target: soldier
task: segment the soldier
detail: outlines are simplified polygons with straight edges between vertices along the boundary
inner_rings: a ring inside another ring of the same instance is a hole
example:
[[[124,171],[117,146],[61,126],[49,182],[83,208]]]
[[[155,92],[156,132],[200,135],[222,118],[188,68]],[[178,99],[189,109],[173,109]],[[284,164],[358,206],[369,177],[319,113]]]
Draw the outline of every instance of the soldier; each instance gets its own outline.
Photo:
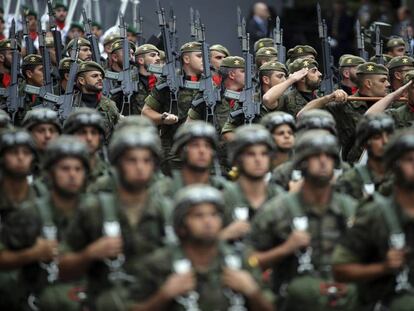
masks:
[[[94,183],[99,178],[108,174],[110,167],[108,163],[103,160],[100,155],[103,145],[105,132],[103,116],[98,112],[89,108],[78,108],[71,113],[66,121],[65,121],[63,130],[65,134],[69,134],[75,136],[87,144],[89,155],[89,170],[86,182],[86,186]]]
[[[342,96],[338,98],[339,103],[333,103],[328,97],[324,97],[320,100],[316,100],[307,104],[301,112],[316,108],[324,108],[330,112],[334,117],[336,121],[338,132],[338,136],[342,149],[342,158],[352,163],[359,159],[360,154],[354,153],[352,158],[347,156],[353,146],[356,138],[356,126],[364,113],[365,115],[372,102],[362,101],[347,101]],[[358,92],[353,95],[359,97],[381,97],[385,96],[390,85],[388,81],[388,69],[382,65],[369,62],[357,66]]]
[[[383,162],[383,158],[384,150],[391,134],[394,132],[394,122],[392,118],[384,114],[377,114],[375,115],[365,115],[358,124],[356,131],[357,145],[367,151],[368,159],[366,164],[358,164],[343,174],[337,181],[336,186],[338,190],[351,196],[358,200],[365,198],[374,194],[374,192],[379,190],[380,186],[391,177],[385,174],[385,168]]]
[[[225,47],[219,44],[215,44],[210,46],[209,50],[210,54],[210,63],[213,70],[212,75],[213,73],[213,79],[217,86],[221,86],[221,81],[219,73],[219,70],[222,62],[225,57],[231,56],[229,50]]]
[[[410,70],[412,71],[407,72],[404,79],[405,85],[401,87],[395,91],[389,94],[374,104],[367,110],[366,114],[375,114],[379,113],[384,112],[391,116],[394,120],[397,128],[403,128],[412,126],[414,118],[414,114],[411,108],[414,102],[414,87],[412,86],[412,82],[414,78],[414,70]],[[390,108],[394,102],[399,101],[399,98],[407,92],[408,98],[408,103],[397,108]]]
[[[119,92],[112,95],[111,98],[116,104],[120,114],[125,116],[133,114],[141,114],[141,108],[138,102],[138,95],[135,91],[130,98],[130,102],[126,104],[124,100],[124,95],[121,88]],[[111,47],[110,60],[111,66],[109,69],[114,72],[120,73],[123,69],[124,56],[123,53],[123,39],[119,39],[114,41]],[[136,50],[135,45],[131,42],[129,42],[129,57],[128,62],[134,61],[134,54]],[[114,81],[112,84],[112,88],[120,87],[122,82]],[[138,83],[135,80],[134,83]]]
[[[412,273],[413,259],[410,248],[413,242],[413,214],[412,210],[414,179],[413,170],[414,160],[414,132],[410,129],[395,135],[389,142],[384,154],[386,168],[396,176],[392,195],[387,198],[376,195],[369,201],[358,209],[355,223],[336,248],[334,254],[334,271],[336,279],[343,281],[357,282],[359,286],[359,297],[366,310],[378,310],[409,311],[414,302],[414,296],[412,290],[414,282]]]
[[[65,92],[69,77],[70,67],[72,62],[70,58],[64,58],[60,60],[59,67],[58,66],[59,74],[59,78],[58,84],[55,89],[55,94],[64,94]]]
[[[222,191],[229,187],[229,183],[219,175],[211,176],[212,165],[218,165],[215,163],[215,153],[217,149],[218,140],[216,132],[213,126],[202,121],[195,121],[186,123],[179,128],[174,137],[174,141],[172,151],[179,156],[182,161],[182,169],[172,171],[172,178],[166,178],[157,183],[154,187],[164,196],[169,198],[173,198],[179,189],[187,185],[194,184],[208,184]]]
[[[111,47],[114,41],[120,39],[119,34],[113,33],[109,34],[104,38],[103,44],[104,50],[103,56],[106,60],[106,64],[105,68],[111,68],[111,63],[109,55],[110,55],[111,51]]]
[[[19,282],[19,291],[22,296],[22,310],[32,310],[33,306],[43,310],[57,310],[62,307],[66,310],[80,310],[79,299],[76,294],[82,282],[78,281],[72,284],[64,283],[59,280],[57,263],[58,255],[58,244],[63,238],[68,225],[73,217],[78,206],[80,195],[84,187],[89,166],[87,146],[73,137],[61,136],[47,146],[44,166],[48,173],[51,187],[49,193],[36,200],[26,202],[24,206],[14,215],[8,219],[3,233],[6,241],[8,252],[26,253],[31,255],[20,261],[21,275]]]
[[[309,58],[315,60],[318,55],[315,49],[312,47],[308,45],[298,45],[293,48],[289,49],[287,53],[287,60],[286,65],[288,66],[295,60],[299,58]]]
[[[365,63],[365,61],[363,58],[353,55],[349,54],[345,54],[340,57],[339,62],[339,71],[341,79],[339,83],[338,88],[343,90],[349,95],[354,95],[357,91],[357,80],[356,69],[358,65]]]
[[[273,268],[273,281],[274,291],[280,295],[279,306],[287,310],[333,310],[337,308],[343,310],[357,310],[355,303],[355,291],[352,286],[342,283],[335,283],[330,271],[333,248],[345,231],[354,214],[356,203],[350,197],[335,192],[331,183],[335,168],[339,163],[339,148],[336,138],[324,130],[310,130],[299,137],[295,146],[295,154],[294,158],[295,166],[300,168],[304,177],[304,183],[299,192],[289,193],[268,202],[253,220],[251,238],[252,244],[257,251],[255,255],[262,269]]]
[[[105,74],[104,70],[97,62],[88,61],[80,64],[78,69],[76,81],[79,87],[80,91],[74,98],[73,103],[73,107],[85,107],[97,110],[103,116],[104,120],[105,138],[107,142],[115,126],[119,119],[119,113],[115,103],[108,98],[102,95],[103,81]]]
[[[245,74],[244,70],[245,62],[243,58],[236,56],[230,56],[223,59],[219,69],[219,73],[222,87],[221,92],[222,95],[221,102],[216,105],[213,112],[214,116],[212,119],[208,118],[206,104],[202,103],[197,106],[192,106],[188,113],[188,120],[203,120],[213,124],[215,127],[218,134],[220,135],[224,126],[226,123],[229,116],[230,112],[236,105],[236,100],[232,99],[227,99],[224,95],[225,90],[236,91],[242,90],[244,86]],[[225,134],[223,138],[227,138]]]
[[[109,158],[117,173],[117,186],[112,193],[101,193],[95,196],[88,196],[81,200],[78,212],[67,231],[65,245],[66,253],[60,258],[60,271],[62,278],[71,278],[86,274],[88,282],[87,288],[88,304],[92,310],[100,310],[99,305],[105,305],[107,299],[122,302],[125,286],[130,286],[134,279],[130,274],[132,268],[145,256],[164,244],[167,239],[166,232],[173,232],[170,223],[170,207],[163,197],[149,189],[149,185],[158,166],[162,151],[159,138],[151,132],[129,127],[115,133],[109,146]]]
[[[53,9],[54,9],[55,21],[57,28],[60,32],[62,36],[62,42],[65,42],[65,40],[69,27],[69,26],[66,22],[66,20],[68,12],[68,7],[61,1],[55,1]]]
[[[264,63],[269,62],[276,62],[277,60],[277,50],[273,47],[263,47],[258,50],[255,55],[255,60],[256,68],[260,68]]]
[[[290,160],[292,153],[294,145],[296,128],[295,119],[290,114],[283,112],[276,111],[268,114],[262,118],[261,123],[269,132],[271,134],[276,147],[276,151],[274,156],[272,157],[272,161],[271,166],[272,170],[282,164]]]
[[[84,34],[85,32],[82,24],[78,22],[74,22],[72,21],[70,25],[66,36],[65,45],[69,43],[72,40],[76,38],[80,38],[84,37]]]
[[[274,42],[272,38],[262,38],[258,40],[254,43],[253,49],[255,54],[260,48],[267,47],[273,47],[275,46]]]
[[[21,125],[31,134],[34,141],[37,153],[37,157],[33,163],[33,175],[37,177],[42,174],[44,157],[45,157],[48,144],[58,137],[61,133],[61,124],[60,124],[57,112],[47,108],[38,108],[28,111]]]
[[[193,99],[199,90],[182,88],[178,92],[177,104],[171,103],[171,95],[167,87],[161,90],[154,88],[149,96],[145,100],[145,104],[142,111],[142,115],[149,117],[156,125],[160,125],[160,134],[164,152],[164,160],[168,162],[170,158],[175,157],[170,152],[174,135],[180,125],[184,123],[186,119]],[[197,42],[187,42],[180,48],[181,56],[182,71],[185,81],[197,81],[203,70],[202,61],[201,44]],[[163,171],[168,171],[169,169],[167,164],[163,162]],[[158,82],[163,83],[164,81]]]
[[[226,204],[223,217],[225,226],[220,235],[223,240],[233,240],[243,239],[250,231],[250,221],[262,208],[267,201],[280,195],[284,191],[279,187],[274,184],[268,184],[266,179],[271,167],[271,162],[272,156],[275,150],[275,146],[271,135],[263,126],[256,124],[239,127],[235,132],[235,137],[229,146],[228,159],[231,164],[237,168],[238,174],[238,178],[231,188],[223,193],[226,200]]]
[[[387,41],[386,46],[386,51],[388,55],[392,57],[401,56],[405,56],[406,52],[406,44],[403,38],[399,37],[392,37]]]
[[[393,56],[391,56],[387,54],[382,54],[382,60],[384,65],[387,66],[389,62],[393,59]],[[375,63],[377,62],[377,58],[374,54],[369,60],[369,62],[373,62]]]
[[[92,54],[91,45],[90,43],[87,39],[80,37],[76,40],[78,40],[78,45],[79,51],[78,56],[78,60],[85,61],[92,61]],[[75,42],[76,39],[72,39],[67,45],[66,47],[66,51],[67,55],[71,55]]]
[[[10,77],[11,71],[12,59],[11,44],[10,39],[5,39],[0,41],[0,87],[5,88],[6,88],[10,85],[11,79],[11,75]]]
[[[409,71],[414,69],[414,59],[411,57],[407,56],[403,55],[405,56],[397,56],[392,59],[387,65],[388,71],[389,69],[389,74],[392,92],[404,85],[404,80],[405,74]]]
[[[306,76],[295,82],[292,86],[292,88],[282,95],[278,100],[277,109],[288,113],[294,116],[309,102],[316,98],[318,96],[314,93],[318,89],[321,82],[322,76],[318,68],[318,63],[314,60],[310,58],[299,58],[291,63],[289,66],[289,72],[292,74],[306,68],[308,69]]]
[[[23,17],[27,22],[28,33],[32,40],[35,48],[37,51],[39,48],[39,43],[37,30],[38,22],[38,14],[32,9],[26,6],[23,6]],[[27,55],[27,47],[25,47],[25,48],[22,52],[23,55]]]
[[[160,57],[159,56],[159,51],[157,47],[153,45],[149,44],[145,44],[138,47],[135,56],[136,61],[138,68],[139,73],[138,90],[137,98],[139,110],[138,114],[141,114],[141,111],[145,103],[145,99],[150,93],[155,86],[157,82],[156,76],[148,71],[148,67],[153,64],[159,64]]]
[[[147,259],[137,274],[138,281],[134,286],[130,296],[137,303],[128,310],[140,311],[151,310],[238,310],[272,310],[273,295],[263,288],[254,258],[248,259],[245,254],[239,255],[234,249],[219,242],[219,235],[222,225],[222,214],[224,203],[219,191],[209,186],[201,185],[187,186],[179,192],[176,197],[173,218],[175,231],[180,240],[180,244],[159,250]]]

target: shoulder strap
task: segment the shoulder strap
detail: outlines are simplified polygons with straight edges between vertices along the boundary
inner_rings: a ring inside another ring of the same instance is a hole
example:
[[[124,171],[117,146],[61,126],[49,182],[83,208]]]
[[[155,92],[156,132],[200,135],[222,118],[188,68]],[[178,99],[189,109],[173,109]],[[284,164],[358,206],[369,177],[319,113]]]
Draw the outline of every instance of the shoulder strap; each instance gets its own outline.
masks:
[[[390,234],[399,234],[403,233],[403,232],[400,221],[399,220],[396,212],[389,202],[383,198],[382,198],[377,195],[376,194],[375,199],[375,200],[378,204],[380,208],[382,213],[384,216],[387,223],[388,229],[390,230]]]
[[[371,177],[365,165],[356,165],[355,168],[358,173],[362,179],[364,184],[373,184],[373,182]]]
[[[355,216],[355,208],[352,208],[350,203],[352,203],[343,195],[337,195],[337,197],[339,201],[340,207],[346,218],[349,219]]]
[[[292,218],[301,217],[305,216],[305,215],[301,207],[300,203],[298,199],[298,195],[296,194],[290,195],[292,194],[287,194],[289,195],[286,195],[284,200],[289,209],[289,211],[292,216]]]
[[[42,233],[45,238],[49,240],[56,240],[57,238],[57,229],[53,221],[52,211],[50,209],[50,205],[47,199],[43,198],[35,201],[36,207],[38,209],[42,223]]]
[[[117,214],[115,210],[115,199],[113,195],[107,193],[99,192],[98,195],[99,202],[102,208],[104,222],[118,222],[118,219]]]

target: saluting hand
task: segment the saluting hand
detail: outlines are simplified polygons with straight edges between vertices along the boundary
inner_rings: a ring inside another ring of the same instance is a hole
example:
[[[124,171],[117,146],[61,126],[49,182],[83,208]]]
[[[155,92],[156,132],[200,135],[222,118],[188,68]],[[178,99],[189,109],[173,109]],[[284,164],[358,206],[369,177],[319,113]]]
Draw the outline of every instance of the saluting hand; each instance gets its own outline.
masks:
[[[299,81],[307,75],[309,70],[308,68],[302,68],[302,69],[293,73],[289,75],[289,79],[291,79],[295,82]]]

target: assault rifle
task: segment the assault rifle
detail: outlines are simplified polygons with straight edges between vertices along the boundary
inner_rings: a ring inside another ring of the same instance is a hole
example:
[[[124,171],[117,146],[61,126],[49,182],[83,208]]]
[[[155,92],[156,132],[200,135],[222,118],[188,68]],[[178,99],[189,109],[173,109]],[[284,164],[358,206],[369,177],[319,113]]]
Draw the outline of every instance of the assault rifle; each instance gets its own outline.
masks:
[[[365,49],[365,36],[364,32],[361,32],[361,29],[359,20],[357,19],[355,27],[356,33],[357,47],[359,54],[360,57],[367,61],[369,60],[369,55],[367,51]]]
[[[280,26],[280,19],[277,15],[276,20],[276,26],[273,31],[273,38],[275,43],[275,47],[277,51],[277,61],[283,64],[286,62],[286,49],[284,45],[283,44],[283,30]]]

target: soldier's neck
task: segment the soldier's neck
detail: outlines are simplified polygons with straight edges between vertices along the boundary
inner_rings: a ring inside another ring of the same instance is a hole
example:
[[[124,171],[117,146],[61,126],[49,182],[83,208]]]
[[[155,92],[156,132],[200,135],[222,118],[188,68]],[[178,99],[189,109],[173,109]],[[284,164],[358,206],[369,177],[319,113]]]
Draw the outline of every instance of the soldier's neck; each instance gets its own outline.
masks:
[[[395,199],[397,202],[402,208],[404,210],[410,215],[414,218],[414,192],[410,189],[406,189],[396,186],[394,189],[394,195]]]
[[[152,74],[146,70],[148,69],[146,69],[145,66],[140,65],[139,68],[139,74],[146,77],[150,75]]]
[[[350,88],[355,87],[357,86],[349,79],[343,79],[342,81],[341,79],[341,84]]]
[[[236,84],[234,84],[231,80],[227,79],[224,82],[224,88],[228,90],[235,91],[240,91],[240,86]]]
[[[209,182],[210,176],[210,172],[208,169],[203,171],[197,171],[188,167],[189,166],[184,166],[181,172],[184,184],[187,185],[196,184],[200,183],[201,184],[206,184]]]
[[[66,196],[64,197],[60,195],[55,191],[51,191],[51,198],[54,206],[61,211],[66,215],[74,214],[73,213],[77,207],[78,201],[78,197],[79,196],[75,195],[71,197]]]
[[[26,177],[20,178],[15,178],[4,176],[3,176],[1,184],[1,189],[2,187],[3,192],[11,202],[16,203],[20,203],[27,199],[29,193],[30,187]]]
[[[205,245],[202,243],[189,243],[183,242],[182,245],[184,252],[189,260],[190,260],[193,266],[198,270],[202,270],[207,269],[217,256],[219,250],[217,243]]]
[[[312,93],[314,90],[309,89],[306,85],[307,84],[302,83],[298,83],[296,84],[296,88],[299,92],[308,93]]]
[[[290,159],[290,152],[278,152],[276,156],[272,159],[272,164],[273,168],[274,168],[284,163]]]
[[[111,70],[115,72],[119,72],[122,71],[122,67],[117,64],[118,63],[113,62],[111,68]]]
[[[301,192],[302,197],[305,202],[305,203],[313,205],[324,206],[328,204],[330,202],[331,198],[332,191],[332,187],[329,183],[327,186],[323,187],[319,187],[315,186],[310,182],[305,179],[305,180],[302,187]]]
[[[380,160],[382,159],[378,159],[373,157],[369,157],[368,160],[367,165],[369,169],[373,171],[376,175],[380,176],[384,176],[385,174],[385,167],[383,163],[384,162]]]
[[[118,187],[118,194],[119,198],[123,205],[128,206],[137,206],[142,203],[145,203],[147,199],[148,193],[148,189],[147,185],[143,185],[142,187],[138,187],[132,191],[133,190],[123,188],[122,186]]]
[[[199,76],[199,74],[193,70],[190,66],[184,65],[183,66],[183,72],[184,76]]]
[[[255,179],[249,178],[242,174],[240,176],[238,181],[242,190],[244,195],[249,202],[252,207],[257,208],[261,206],[265,202],[267,198],[267,185],[264,177],[260,179]]]

